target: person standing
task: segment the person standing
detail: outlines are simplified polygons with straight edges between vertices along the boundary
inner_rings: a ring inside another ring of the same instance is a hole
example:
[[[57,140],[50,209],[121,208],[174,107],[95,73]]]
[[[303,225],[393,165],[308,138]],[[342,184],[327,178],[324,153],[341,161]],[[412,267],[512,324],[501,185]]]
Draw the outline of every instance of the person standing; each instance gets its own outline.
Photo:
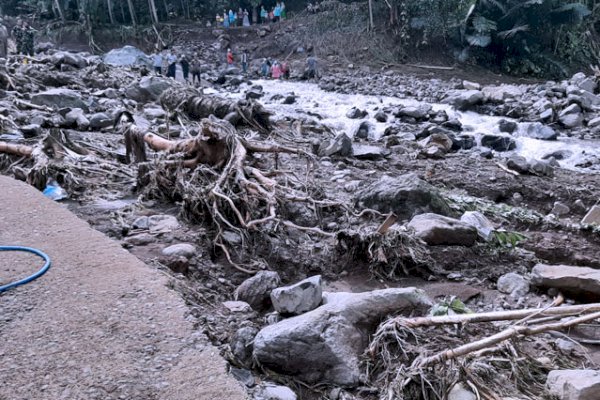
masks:
[[[285,3],[282,1],[280,4],[281,15],[281,19],[284,20],[287,18]]]
[[[31,56],[34,56],[34,42],[35,30],[25,21],[23,21],[23,45],[22,43],[23,49],[23,54]]]
[[[249,13],[246,8],[245,10],[244,8],[243,15],[243,25],[244,27],[248,27],[250,26]]]
[[[162,73],[163,57],[161,53],[159,52],[157,52],[154,56],[153,61],[153,65],[155,72],[157,75],[161,75]]]
[[[268,14],[264,6],[262,4],[260,13],[261,21],[263,24],[266,23],[268,15]]]
[[[281,12],[281,8],[280,3],[277,3],[273,11],[273,18],[274,22],[278,22],[280,20]]]
[[[223,26],[226,28],[230,27],[229,26],[229,18],[226,11],[224,11],[223,18]]]
[[[271,74],[273,79],[280,79],[282,75],[282,72],[281,67],[278,61],[275,61],[273,65]]]
[[[9,34],[7,29],[3,22],[2,18],[0,16],[0,58],[7,58],[8,56],[8,42]]]
[[[227,52],[227,61],[228,67],[233,67],[234,59],[234,57],[231,49],[229,48]]]
[[[192,59],[191,68],[192,80],[192,84],[196,85],[197,84],[201,84],[201,64],[198,55],[197,55]]]
[[[318,78],[318,67],[316,58],[315,58],[312,54],[307,57],[307,61],[306,62],[307,68],[306,75],[307,79],[314,79]]]
[[[270,70],[269,63],[268,65],[268,61],[265,57],[265,59],[263,59],[263,63],[261,65],[261,74],[263,78],[267,78],[269,74]]]
[[[282,74],[283,78],[287,80],[290,76],[290,69],[289,65],[287,61],[284,61],[281,66]]]
[[[228,14],[229,18],[229,25],[232,27],[236,26],[235,25],[235,17],[234,13],[232,9],[230,9]]]
[[[182,69],[183,77],[186,82],[188,81],[190,66],[189,62],[186,57],[187,56],[183,55],[180,60],[180,64]]]
[[[244,74],[247,73],[248,63],[248,54],[246,50],[244,50],[242,54],[241,59],[242,69]]]
[[[168,65],[167,72],[167,77],[170,77],[174,79],[176,78],[176,64],[177,60],[176,56],[172,53],[167,54],[167,61]]]
[[[17,23],[13,28],[11,32],[12,35],[15,41],[17,49],[17,54],[23,54],[24,31],[23,24],[24,20],[18,19]]]

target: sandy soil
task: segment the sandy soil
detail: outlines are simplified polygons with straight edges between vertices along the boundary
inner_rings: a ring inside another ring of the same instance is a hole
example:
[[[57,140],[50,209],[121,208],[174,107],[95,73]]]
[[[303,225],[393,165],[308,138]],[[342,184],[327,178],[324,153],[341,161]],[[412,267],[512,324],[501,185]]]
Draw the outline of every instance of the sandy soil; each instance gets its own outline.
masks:
[[[236,381],[226,373],[225,362],[201,334],[193,331],[186,307],[177,294],[166,287],[167,277],[147,266],[102,234],[94,230],[63,207],[46,199],[31,186],[0,176],[0,205],[4,212],[0,224],[0,243],[35,247],[47,252],[54,262],[49,272],[34,282],[0,295],[0,400],[35,399],[244,399],[246,394]],[[3,251],[0,255],[0,281],[4,283],[33,271],[38,267],[39,259]]]

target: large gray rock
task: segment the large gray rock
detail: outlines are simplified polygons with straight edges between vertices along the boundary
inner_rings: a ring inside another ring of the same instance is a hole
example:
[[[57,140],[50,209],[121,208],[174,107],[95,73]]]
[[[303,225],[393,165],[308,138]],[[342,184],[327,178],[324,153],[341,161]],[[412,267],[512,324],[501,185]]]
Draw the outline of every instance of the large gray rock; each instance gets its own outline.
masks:
[[[482,103],[484,99],[484,93],[478,90],[467,90],[465,91],[454,91],[449,93],[447,97],[443,101],[443,103],[450,104],[460,110],[466,110],[478,104]]]
[[[597,300],[600,299],[600,270],[584,267],[561,265],[557,265],[537,264],[533,269],[531,283],[536,286],[546,288],[555,288],[564,293],[572,297]]]
[[[84,130],[88,128],[90,124],[90,122],[81,108],[74,108],[68,112],[65,116],[65,123],[71,126],[76,126],[79,130]]]
[[[264,328],[257,335],[254,342],[254,357],[265,367],[294,376],[311,383],[323,381],[346,386],[356,386],[360,380],[360,356],[369,342],[369,336],[384,317],[392,313],[396,314],[414,312],[418,315],[426,312],[432,304],[424,292],[415,288],[395,288],[362,293],[346,293],[324,294],[324,305],[310,312],[290,318]]]
[[[344,156],[342,157],[348,156],[352,154],[352,141],[349,136],[344,133],[342,133],[329,142],[325,142],[320,146],[318,151],[318,155],[322,157],[335,155]]]
[[[520,124],[519,131],[522,135],[530,138],[542,140],[555,140],[558,138],[558,134],[555,130],[548,126],[538,122],[532,123],[526,123]]]
[[[482,89],[482,92],[486,101],[496,103],[501,103],[508,99],[517,99],[521,97],[524,93],[524,89],[520,87],[513,85],[503,85],[499,86],[487,86]]]
[[[236,300],[244,301],[248,303],[252,308],[260,311],[268,308],[271,291],[280,285],[281,281],[278,273],[273,271],[261,271],[252,277],[246,280],[235,290],[234,295]]]
[[[113,119],[109,117],[106,113],[96,113],[91,116],[89,120],[89,124],[91,129],[101,129],[109,127],[114,124],[113,123]]]
[[[87,67],[87,61],[82,55],[74,53],[60,51],[53,54],[50,59],[51,63],[57,67],[61,67],[63,65],[69,65],[79,69]]]
[[[310,277],[295,284],[288,286],[277,288],[272,291],[270,295],[274,309],[281,314],[287,314],[298,315],[312,310],[316,308],[321,304],[322,298],[322,284],[321,275]]]
[[[31,100],[32,104],[47,106],[55,108],[80,108],[84,110],[89,109],[79,93],[69,89],[55,88],[32,95]]]
[[[233,355],[240,363],[246,366],[251,366],[252,362],[253,344],[254,339],[259,330],[254,327],[247,326],[237,330],[233,336],[230,343],[230,348]]]
[[[356,143],[352,145],[352,154],[354,158],[365,160],[379,160],[383,158],[390,153],[387,149],[378,146],[357,144]]]
[[[175,244],[167,247],[163,249],[161,253],[165,256],[171,256],[184,257],[188,259],[192,257],[196,254],[196,248],[194,245],[187,243],[178,243],[180,244]]]
[[[495,228],[493,224],[481,213],[477,211],[466,211],[460,218],[461,221],[476,228],[478,232],[479,237],[486,241],[489,240]]]
[[[587,369],[583,370],[554,370],[549,373],[547,378],[546,385],[550,394],[557,396],[559,400],[596,400],[600,399],[600,371],[596,370]]]
[[[425,119],[432,110],[432,106],[426,103],[422,103],[415,106],[409,106],[403,107],[398,110],[396,114],[397,117],[404,117],[402,116],[411,117],[417,119]]]
[[[163,91],[167,89],[171,86],[171,82],[165,78],[154,76],[149,76],[141,78],[141,80],[128,87],[125,92],[126,96],[138,102],[146,102],[158,100]]]
[[[515,140],[510,137],[504,136],[500,136],[491,134],[487,134],[481,137],[481,146],[490,148],[496,151],[501,152],[508,151],[512,150],[516,148],[516,144]]]
[[[118,66],[144,65],[149,66],[151,65],[151,59],[142,51],[135,47],[131,46],[124,46],[124,47],[112,50],[107,53],[103,56],[103,61],[108,64]]]
[[[476,228],[459,220],[432,213],[416,215],[406,226],[414,231],[416,236],[420,238],[430,245],[453,245],[470,246],[474,245],[478,237],[478,233]]]
[[[473,392],[468,389],[460,382],[453,385],[453,386],[448,394],[447,400],[477,400],[477,396]]]
[[[451,210],[446,201],[437,188],[422,180],[415,174],[411,173],[394,177],[384,176],[357,194],[356,201],[365,207],[374,209],[384,213],[394,212],[398,216],[403,219],[407,219],[417,214],[429,211],[444,215],[451,215]]]
[[[510,169],[520,173],[524,174],[528,174],[531,166],[525,157],[517,155],[513,155],[508,158],[506,162],[506,166]]]
[[[171,232],[179,228],[179,223],[176,217],[170,215],[162,214],[159,214],[148,217],[148,228],[152,234],[166,233]]]

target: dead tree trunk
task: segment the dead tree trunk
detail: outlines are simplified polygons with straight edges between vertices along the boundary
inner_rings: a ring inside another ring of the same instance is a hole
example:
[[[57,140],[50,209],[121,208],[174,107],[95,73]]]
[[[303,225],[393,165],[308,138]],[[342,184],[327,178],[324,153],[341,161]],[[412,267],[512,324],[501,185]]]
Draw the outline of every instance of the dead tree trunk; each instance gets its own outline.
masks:
[[[65,22],[65,18],[64,13],[60,4],[59,0],[54,0],[53,4],[55,9],[59,16],[62,22]]]
[[[158,25],[159,21],[156,7],[155,2],[154,0],[148,0],[149,7],[152,20],[154,25]]]

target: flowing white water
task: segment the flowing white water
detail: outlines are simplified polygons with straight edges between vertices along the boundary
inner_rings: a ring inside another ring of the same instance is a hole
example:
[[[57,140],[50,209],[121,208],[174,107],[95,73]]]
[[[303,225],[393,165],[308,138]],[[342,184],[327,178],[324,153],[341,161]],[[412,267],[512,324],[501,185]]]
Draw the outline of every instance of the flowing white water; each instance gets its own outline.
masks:
[[[415,106],[421,103],[415,100],[403,99],[386,96],[374,96],[355,94],[342,94],[323,91],[316,84],[290,81],[256,80],[253,84],[262,86],[265,94],[261,101],[265,106],[279,117],[305,117],[311,114],[317,114],[323,118],[318,121],[338,132],[344,132],[351,136],[363,121],[369,121],[374,127],[374,135],[376,139],[382,136],[385,129],[395,118],[388,115],[388,123],[379,123],[374,118],[376,111],[389,106]],[[582,140],[560,136],[557,141],[546,141],[528,138],[517,132],[512,136],[518,147],[512,152],[503,153],[507,155],[515,153],[523,156],[530,160],[539,159],[550,153],[564,150],[567,157],[559,162],[563,168],[591,172],[591,169],[582,169],[575,166],[589,160],[600,159],[600,140]],[[456,118],[461,122],[466,133],[472,134],[479,140],[483,134],[510,136],[499,131],[498,126],[499,121],[506,118],[484,115],[473,112],[459,112],[444,104],[431,104],[434,111],[445,110],[451,118]],[[364,119],[351,119],[346,117],[346,113],[352,106],[369,112],[369,116]],[[295,103],[290,105],[282,104],[280,100],[269,100],[274,96],[279,95],[284,97],[293,92],[297,97]],[[242,98],[248,86],[242,85],[240,92],[230,92],[224,94],[233,98]],[[600,166],[595,164],[596,172]]]

